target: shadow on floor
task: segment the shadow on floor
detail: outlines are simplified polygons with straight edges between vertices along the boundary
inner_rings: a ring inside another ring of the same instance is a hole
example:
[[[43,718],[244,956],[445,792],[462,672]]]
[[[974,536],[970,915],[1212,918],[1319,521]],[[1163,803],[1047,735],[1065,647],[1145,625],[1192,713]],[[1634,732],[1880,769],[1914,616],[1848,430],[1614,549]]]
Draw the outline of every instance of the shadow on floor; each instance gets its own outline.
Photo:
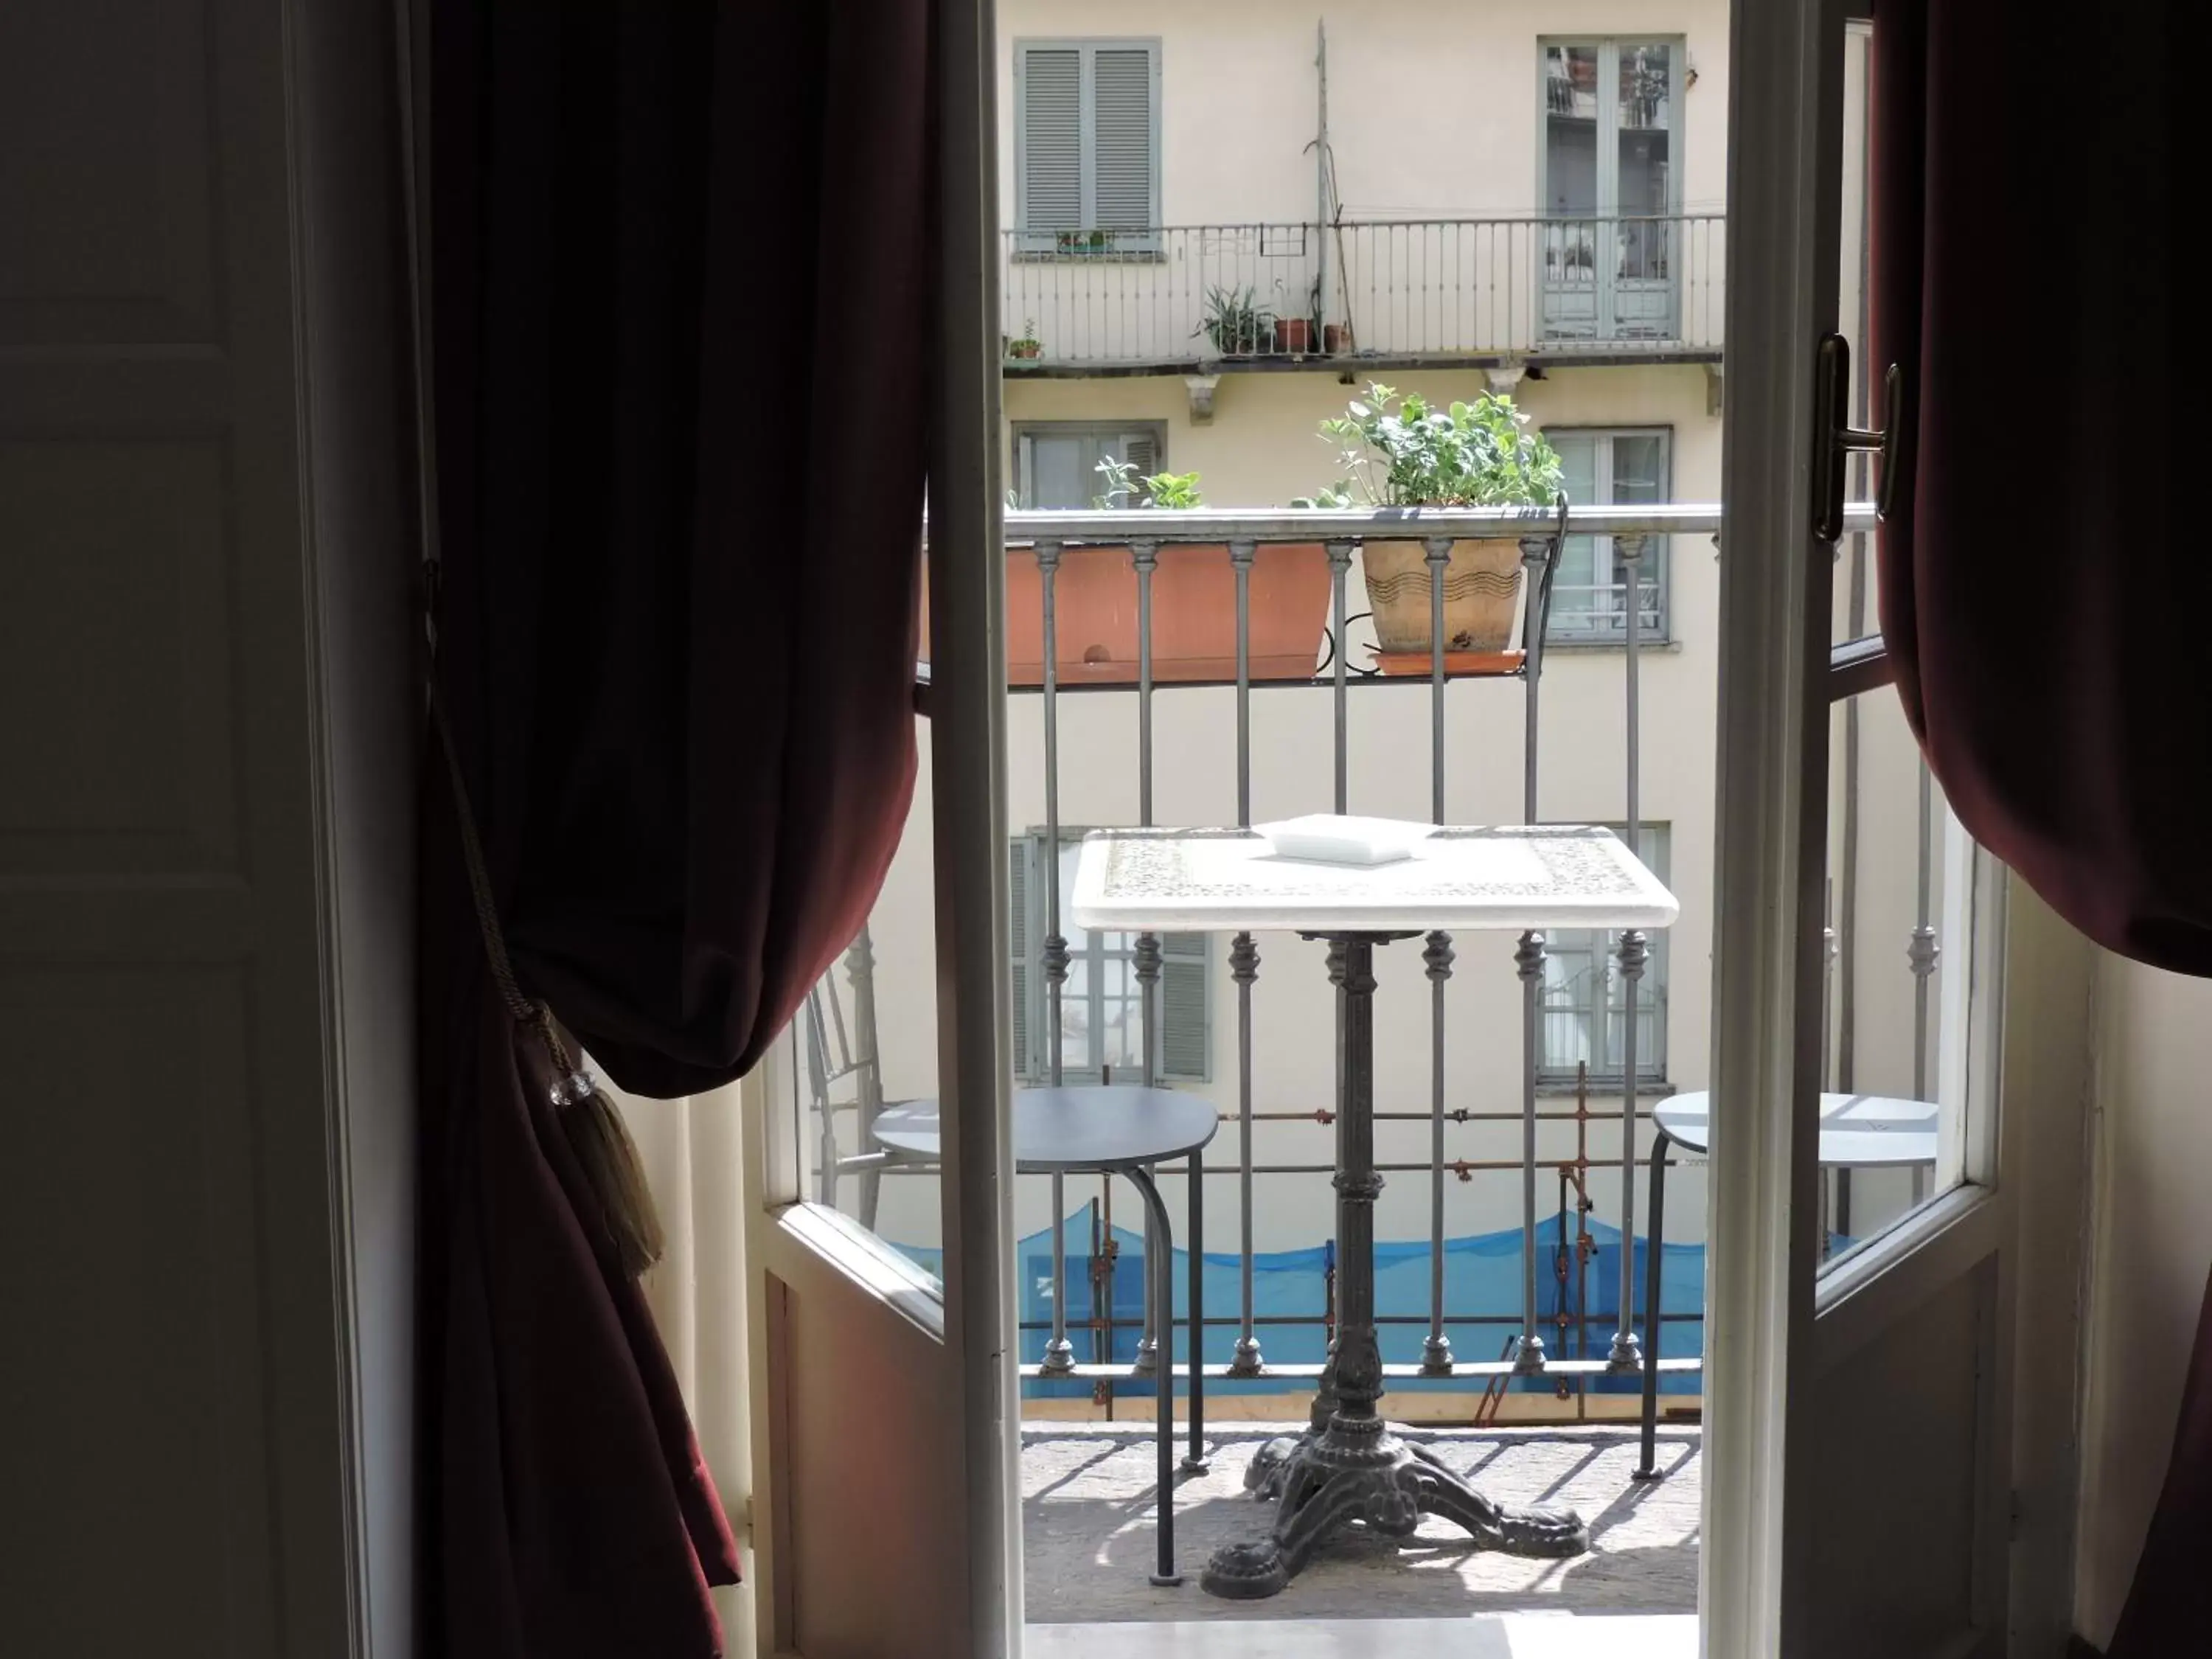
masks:
[[[1280,1595],[1261,1602],[1222,1602],[1198,1587],[1205,1559],[1221,1545],[1263,1537],[1276,1510],[1243,1492],[1243,1474],[1254,1450],[1280,1430],[1238,1426],[1211,1441],[1211,1468],[1178,1480],[1175,1532],[1182,1587],[1158,1589],[1149,1583],[1156,1548],[1152,1441],[1140,1431],[1037,1428],[1024,1436],[1026,1614],[1032,1622],[1448,1617],[1507,1611],[1667,1613],[1695,1611],[1700,1438],[1695,1431],[1668,1431],[1659,1455],[1668,1478],[1650,1485],[1628,1480],[1638,1456],[1634,1433],[1613,1431],[1423,1431],[1414,1436],[1502,1503],[1568,1503],[1591,1523],[1592,1552],[1569,1560],[1534,1560],[1476,1548],[1451,1523],[1430,1516],[1411,1539],[1389,1541],[1349,1528]]]

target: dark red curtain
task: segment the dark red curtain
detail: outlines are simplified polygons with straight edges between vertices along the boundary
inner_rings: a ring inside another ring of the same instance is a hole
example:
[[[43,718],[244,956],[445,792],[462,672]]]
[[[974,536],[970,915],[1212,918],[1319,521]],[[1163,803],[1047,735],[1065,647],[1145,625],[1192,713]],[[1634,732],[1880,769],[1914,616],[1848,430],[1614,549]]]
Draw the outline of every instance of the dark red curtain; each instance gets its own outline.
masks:
[[[437,672],[518,975],[626,1090],[665,1097],[723,1084],[750,1068],[867,912],[897,840],[914,782],[913,672],[932,299],[932,7],[909,0],[813,0],[806,5],[447,0],[420,8],[432,475],[440,560]],[[613,1261],[549,1103],[549,1061],[491,993],[459,858],[455,811],[433,748],[423,809],[423,1431],[428,1650],[460,1659],[690,1658],[722,1650],[706,1587],[735,1577],[737,1551],[638,1290]]]
[[[1989,0],[1878,0],[1874,49],[1874,366],[1903,365],[1917,437],[1881,547],[1881,616],[1907,714],[1959,819],[2074,925],[2112,951],[2179,972],[2212,975],[2212,569],[2187,503],[2205,484],[2197,299],[2200,171],[2181,124],[2199,109],[2199,53],[2169,27],[2184,9],[2116,0],[2076,17]],[[2199,1331],[2173,1462],[2112,1659],[2205,1651],[2212,1609],[2212,1304]]]

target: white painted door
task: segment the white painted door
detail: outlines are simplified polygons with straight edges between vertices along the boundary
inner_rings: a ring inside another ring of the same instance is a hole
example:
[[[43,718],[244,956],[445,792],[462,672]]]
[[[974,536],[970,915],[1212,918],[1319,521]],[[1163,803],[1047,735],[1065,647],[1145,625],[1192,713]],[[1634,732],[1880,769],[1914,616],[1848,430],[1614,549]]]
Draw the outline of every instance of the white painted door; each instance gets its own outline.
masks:
[[[2065,1113],[2025,1057],[2081,964],[2041,911],[1960,830],[1924,776],[1894,694],[1878,671],[1838,673],[1855,633],[1869,632],[1872,526],[1834,545],[1814,532],[1814,492],[1828,456],[1815,411],[1815,359],[1822,336],[1858,333],[1865,41],[1837,0],[1736,7],[1732,47],[1730,361],[1725,429],[1719,896],[1716,977],[1705,1607],[1708,1654],[1928,1659],[2008,1651],[2021,1197]],[[1940,1125],[1929,1160],[1914,1169],[1823,1168],[1814,1115],[1822,1091],[1935,1100]],[[1848,465],[1852,497],[1871,494],[1869,470]],[[2001,1030],[2007,1000],[2031,1023]]]
[[[994,89],[998,51],[991,6],[981,0],[948,0],[939,7],[944,254],[928,519],[930,662],[916,697],[921,772],[898,860],[931,871],[927,912],[879,910],[790,1042],[747,1083],[747,1259],[758,1652],[814,1659],[1017,1659],[1021,1632],[1011,1166],[1006,1159],[1010,1066],[1004,722],[1005,694]],[[883,1168],[867,1121],[886,1096],[932,1096],[941,1104],[942,1157],[933,1165]],[[897,997],[928,1001],[935,1018],[896,1023],[935,1036],[921,1054],[880,1052],[869,1001]]]

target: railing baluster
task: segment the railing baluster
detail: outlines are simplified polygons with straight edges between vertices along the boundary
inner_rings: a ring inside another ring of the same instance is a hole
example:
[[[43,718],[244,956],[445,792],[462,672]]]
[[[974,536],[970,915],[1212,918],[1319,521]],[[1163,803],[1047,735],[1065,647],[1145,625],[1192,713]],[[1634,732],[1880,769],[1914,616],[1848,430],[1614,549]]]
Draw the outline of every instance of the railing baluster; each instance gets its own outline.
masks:
[[[1445,994],[1454,955],[1449,933],[1437,930],[1430,933],[1423,957],[1431,988],[1431,1328],[1424,1346],[1423,1369],[1437,1375],[1449,1375],[1452,1367],[1452,1350],[1444,1329],[1445,1217],[1444,1212]],[[1425,556],[1430,574],[1431,726],[1431,821],[1439,825],[1446,822],[1445,759],[1445,613],[1446,577],[1453,547],[1452,538],[1438,536],[1425,538]]]
[[[1231,956],[1231,979],[1237,987],[1239,1107],[1239,1161],[1241,1329],[1229,1370],[1231,1376],[1259,1376],[1265,1364],[1255,1328],[1254,1134],[1252,1060],[1252,986],[1257,976],[1260,957],[1250,933],[1242,931],[1234,936]],[[1250,826],[1249,629],[1249,585],[1256,547],[1251,541],[1231,542],[1229,550],[1236,580],[1237,720],[1237,827]]]
[[[1334,777],[1333,810],[1340,815],[1348,811],[1348,718],[1346,704],[1348,642],[1346,616],[1346,583],[1352,552],[1352,542],[1334,539],[1326,544],[1332,580],[1333,623],[1335,644],[1332,660],[1334,730],[1333,746]]]
[[[1070,962],[1067,941],[1061,933],[1059,898],[1060,829],[1057,711],[1056,580],[1062,548],[1058,541],[1041,540],[1035,548],[1041,591],[1042,664],[1042,706],[1045,775],[1046,853],[1043,872],[1047,928],[1042,956],[1047,1000],[1048,1080],[1054,1089],[1062,1086],[1064,1060],[1062,1032],[1064,988]],[[1042,1376],[1065,1376],[1072,1370],[1074,1355],[1066,1331],[1065,1186],[1063,1176],[1056,1172],[1050,1178],[1052,1215],[1053,1326],[1041,1366]]]
[[[1632,927],[1621,933],[1619,951],[1624,1011],[1622,1054],[1623,1080],[1620,1290],[1620,1321],[1608,1356],[1608,1369],[1639,1371],[1645,1361],[1635,1327],[1633,1259],[1637,1137],[1638,991],[1648,954],[1645,934]],[[1626,822],[1630,850],[1640,858],[1642,853],[1638,787],[1638,677],[1641,557],[1646,539],[1639,534],[1615,538],[1615,550],[1627,570],[1628,600],[1626,620]]]
[[[1139,824],[1150,828],[1153,823],[1152,635],[1152,583],[1158,552],[1158,542],[1145,538],[1131,543],[1132,562],[1138,583]],[[1149,1286],[1170,1283],[1165,1274],[1149,1271],[1154,1255],[1167,1249],[1167,1241],[1158,1236],[1148,1207],[1146,1328],[1139,1344],[1135,1370],[1141,1375],[1158,1370],[1159,1389],[1172,1389],[1172,1364],[1168,1339],[1171,1311]],[[1139,987],[1142,1082],[1146,1088],[1157,1086],[1158,988],[1162,965],[1159,936],[1148,931],[1138,933],[1133,952],[1134,974]]]
[[[1538,1123],[1536,1104],[1536,1068],[1540,1049],[1540,994],[1547,941],[1544,933],[1528,929],[1521,935],[1515,957],[1522,996],[1522,1256],[1523,1301],[1522,1332],[1514,1356],[1516,1371],[1525,1374],[1540,1373],[1547,1359],[1539,1326],[1540,1296],[1536,1242]],[[1522,635],[1524,696],[1524,823],[1539,823],[1539,701],[1546,613],[1542,600],[1547,568],[1558,553],[1556,538],[1521,538],[1523,575]]]

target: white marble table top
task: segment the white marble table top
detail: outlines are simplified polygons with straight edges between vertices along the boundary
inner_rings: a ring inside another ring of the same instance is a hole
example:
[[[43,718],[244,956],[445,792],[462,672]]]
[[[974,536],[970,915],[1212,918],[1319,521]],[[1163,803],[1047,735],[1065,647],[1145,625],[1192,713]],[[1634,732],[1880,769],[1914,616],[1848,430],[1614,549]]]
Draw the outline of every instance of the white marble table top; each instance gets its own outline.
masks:
[[[1178,932],[1278,930],[1316,933],[1521,930],[1548,927],[1664,928],[1679,915],[1675,898],[1610,831],[1593,826],[1437,827],[1406,860],[1369,866],[1284,859],[1255,833],[1234,830],[1113,830],[1092,831],[1083,843],[1070,907],[1078,926],[1104,930]]]
[[[1893,1167],[1933,1164],[1939,1155],[1938,1105],[1934,1103],[1858,1094],[1825,1092],[1820,1097],[1817,1162],[1826,1167]],[[1710,1095],[1704,1091],[1679,1094],[1654,1103],[1653,1119],[1674,1140],[1692,1152],[1705,1152],[1711,1149]]]

